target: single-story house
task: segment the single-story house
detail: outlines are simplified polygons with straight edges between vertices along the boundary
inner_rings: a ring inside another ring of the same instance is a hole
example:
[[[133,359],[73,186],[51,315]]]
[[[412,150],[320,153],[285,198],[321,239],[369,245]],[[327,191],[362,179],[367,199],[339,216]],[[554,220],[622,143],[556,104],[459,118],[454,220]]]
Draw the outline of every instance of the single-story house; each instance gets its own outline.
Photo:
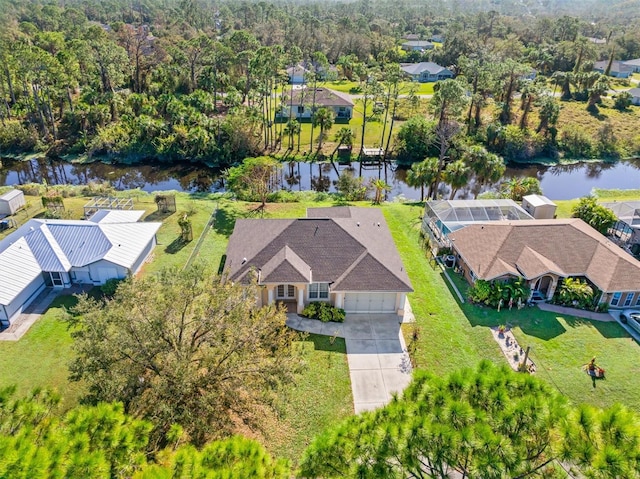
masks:
[[[587,40],[594,44],[599,45],[605,45],[607,42],[606,38],[591,37],[587,37]]]
[[[403,50],[408,52],[413,51],[420,51],[431,50],[434,48],[434,44],[430,41],[424,40],[410,40],[402,43],[401,47]]]
[[[433,62],[422,62],[418,63],[403,63],[400,65],[403,72],[410,77],[412,81],[424,83],[427,82],[434,82],[454,77],[453,72]]]
[[[609,76],[617,78],[629,78],[634,70],[632,66],[627,66],[624,62],[616,60],[612,62],[610,71]],[[604,61],[599,61],[594,63],[593,70],[598,72],[604,74],[608,66],[609,63],[608,59]]]
[[[0,216],[5,215],[12,215],[24,207],[26,203],[24,195],[22,191],[14,189],[0,196]]]
[[[312,106],[315,101],[315,109],[323,107],[329,108],[333,111],[336,123],[347,123],[352,119],[354,104],[349,95],[325,88],[316,88],[314,100],[314,88],[303,88],[293,90],[289,99],[277,113],[275,117],[276,121],[287,121],[291,118],[294,118],[301,122],[310,122],[313,116],[314,111]]]
[[[443,43],[444,43],[445,39],[444,35],[440,34],[433,34],[430,39],[432,42]]]
[[[514,278],[523,278],[533,290],[540,291],[548,299],[552,298],[561,280],[569,277],[583,279],[599,290],[599,301],[618,308],[640,305],[640,262],[580,219],[508,221],[471,225],[449,235],[456,260],[468,282],[472,284],[478,279],[490,281]]]
[[[507,220],[529,220],[534,218],[519,205],[511,199],[478,199],[474,200],[431,200],[426,202],[422,225],[422,232],[431,239],[432,246],[449,247],[448,235],[452,232],[473,224]]]
[[[628,90],[628,92],[632,97],[632,104],[638,106],[640,106],[640,88],[635,88]]]
[[[238,219],[229,241],[226,254],[225,272],[229,280],[245,284],[255,277],[261,290],[257,300],[258,306],[280,302],[285,304],[289,311],[300,313],[309,302],[325,301],[350,313],[387,313],[404,314],[406,294],[414,291],[381,211],[375,208],[329,207],[330,208],[308,208],[306,218],[292,219]]]
[[[635,72],[640,72],[640,58],[636,58],[638,59],[633,59],[624,61],[623,63],[627,66],[632,68],[634,73]]]
[[[137,273],[156,245],[156,234],[162,223],[138,222],[144,211],[113,211],[101,210],[89,220],[54,220],[32,219],[0,242],[0,323],[6,327],[45,287],[66,288],[75,283],[100,285],[113,278],[122,278]]]
[[[305,75],[309,73],[309,70],[302,65],[298,64],[298,65],[291,66],[286,69],[286,73],[289,79],[289,84],[300,85],[306,83]]]

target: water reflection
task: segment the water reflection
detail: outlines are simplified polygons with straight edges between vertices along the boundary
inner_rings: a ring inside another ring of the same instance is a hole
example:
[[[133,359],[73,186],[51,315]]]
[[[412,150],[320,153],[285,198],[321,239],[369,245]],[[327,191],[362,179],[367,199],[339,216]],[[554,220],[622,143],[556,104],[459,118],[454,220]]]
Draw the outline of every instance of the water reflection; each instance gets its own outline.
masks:
[[[86,184],[90,182],[109,181],[116,189],[127,189],[140,188],[146,191],[171,190],[194,192],[221,191],[225,187],[218,171],[205,167],[188,164],[178,165],[147,164],[131,166],[100,163],[74,164],[42,158],[26,161],[3,160],[0,169],[0,185],[29,183],[68,184]],[[538,178],[546,195],[554,199],[571,199],[589,194],[593,188],[618,189],[640,188],[640,160],[626,160],[615,163],[586,163],[558,166],[530,166],[523,168],[506,168],[505,179],[528,176]],[[360,169],[358,164],[344,165],[325,163],[309,163],[289,162],[282,166],[281,183],[284,188],[294,191],[310,190],[321,191],[334,191],[339,172],[348,171],[358,175]],[[361,170],[365,185],[372,179],[384,179],[391,187],[387,198],[393,198],[401,195],[409,199],[420,200],[420,189],[411,188],[405,183],[406,171],[388,164],[381,167],[370,165],[363,165]],[[462,199],[471,199],[487,189],[495,189],[496,185],[483,185],[472,180],[458,191],[456,197]],[[443,183],[438,192],[439,196],[449,198],[449,189]]]

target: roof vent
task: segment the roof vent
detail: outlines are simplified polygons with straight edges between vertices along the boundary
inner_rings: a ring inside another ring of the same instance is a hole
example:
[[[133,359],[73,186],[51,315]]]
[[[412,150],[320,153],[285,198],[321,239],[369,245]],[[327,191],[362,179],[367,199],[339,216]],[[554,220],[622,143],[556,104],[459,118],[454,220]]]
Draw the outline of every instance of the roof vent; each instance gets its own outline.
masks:
[[[377,226],[380,227],[380,222],[379,223],[378,221]]]
[[[242,260],[241,264],[243,265],[244,264],[247,262],[247,258],[245,256]]]
[[[360,226],[360,222],[357,222],[357,226],[359,227]]]

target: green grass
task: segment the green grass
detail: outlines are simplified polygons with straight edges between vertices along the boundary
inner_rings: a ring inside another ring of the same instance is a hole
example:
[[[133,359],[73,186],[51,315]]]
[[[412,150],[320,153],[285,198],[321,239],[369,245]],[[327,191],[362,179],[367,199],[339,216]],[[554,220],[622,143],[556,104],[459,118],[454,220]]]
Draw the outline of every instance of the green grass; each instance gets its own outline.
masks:
[[[64,307],[69,308],[76,304],[76,297],[67,295],[56,298],[48,310],[30,329],[19,341],[0,341],[0,355],[2,362],[0,369],[0,388],[16,384],[18,396],[27,394],[36,387],[47,387],[55,389],[63,396],[63,409],[67,409],[76,404],[79,397],[83,391],[81,383],[71,383],[68,378],[68,365],[73,358],[72,340],[66,325],[61,319],[64,314]]]
[[[611,189],[607,190],[603,189],[594,189],[593,194],[598,198],[598,202],[625,201],[636,201],[640,200],[640,190],[636,189],[621,190],[617,189]],[[570,218],[572,215],[572,209],[578,204],[579,200],[577,197],[576,199],[566,200],[554,200],[557,206],[556,214],[558,218]]]
[[[344,339],[336,338],[334,342],[329,337],[314,335],[310,335],[299,343],[305,359],[306,366],[293,387],[288,387],[280,399],[281,404],[279,421],[271,427],[265,438],[266,447],[277,457],[284,457],[294,462],[300,459],[303,451],[317,435],[323,431],[336,425],[353,414],[353,402]]]

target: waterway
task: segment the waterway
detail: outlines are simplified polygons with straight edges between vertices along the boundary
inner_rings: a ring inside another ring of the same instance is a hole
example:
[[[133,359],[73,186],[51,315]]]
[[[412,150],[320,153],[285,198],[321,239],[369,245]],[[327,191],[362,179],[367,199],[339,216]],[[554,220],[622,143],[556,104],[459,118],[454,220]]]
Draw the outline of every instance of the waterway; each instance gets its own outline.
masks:
[[[66,184],[84,184],[108,181],[118,190],[139,188],[147,192],[173,190],[192,192],[207,192],[224,191],[224,184],[220,172],[206,167],[189,164],[147,164],[130,166],[101,163],[77,164],[41,158],[25,161],[3,160],[0,169],[0,185],[9,185],[29,183]],[[553,199],[571,199],[589,194],[593,188],[620,189],[640,188],[640,160],[621,160],[615,163],[595,162],[579,163],[572,165],[546,166],[536,165],[524,168],[508,167],[504,177],[537,177],[540,181],[544,194]],[[335,191],[335,182],[337,175],[332,165],[326,164],[293,162],[283,166],[281,180],[283,187],[295,191],[307,190],[326,191]],[[383,178],[391,185],[390,198],[401,196],[416,200],[420,199],[420,191],[408,186],[405,182],[406,172],[400,169],[372,167],[361,170],[364,178]],[[456,194],[456,198],[467,199],[472,198],[481,191],[496,187],[490,184],[480,188],[473,180]],[[337,166],[340,171],[351,168],[356,176],[360,173],[359,163],[354,163],[350,166]],[[449,197],[444,186],[441,195]]]

